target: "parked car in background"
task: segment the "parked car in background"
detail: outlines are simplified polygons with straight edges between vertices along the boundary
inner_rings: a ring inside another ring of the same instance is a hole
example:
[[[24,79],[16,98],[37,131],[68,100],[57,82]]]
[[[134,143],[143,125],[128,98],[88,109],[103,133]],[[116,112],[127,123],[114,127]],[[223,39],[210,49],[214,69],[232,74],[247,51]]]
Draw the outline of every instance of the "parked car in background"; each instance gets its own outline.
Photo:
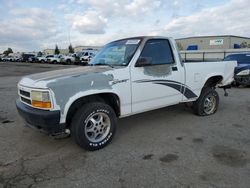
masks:
[[[25,62],[29,62],[29,58],[36,56],[33,54],[28,54],[24,53],[23,55],[22,53],[22,60],[21,61]]]
[[[2,61],[7,61],[5,62],[9,61],[10,62],[15,61],[19,58],[11,56],[4,56],[6,57],[2,57]]]
[[[80,63],[80,59],[83,54],[83,52],[82,51],[78,52],[77,52],[72,55],[75,57],[75,62],[74,63],[75,65],[79,65]]]
[[[4,62],[5,62],[7,57],[8,56],[4,56],[0,59]]]
[[[72,55],[63,56],[61,59],[61,63],[66,64],[75,64],[77,57],[76,59],[76,54],[70,54]]]
[[[32,56],[28,58],[28,61],[32,63],[34,63],[38,61],[38,60],[37,56]]]
[[[83,51],[83,52],[80,58],[80,64],[84,65],[88,64],[95,55],[96,55],[97,51],[92,50],[90,51]]]
[[[232,54],[227,56],[224,60],[227,61],[237,61],[237,67],[235,69],[235,77],[234,75],[235,81],[235,85],[238,86],[240,85],[245,86],[250,86],[250,53],[239,53],[237,54]]]
[[[43,56],[37,57],[37,61],[40,63],[46,63],[48,58],[53,57],[53,55],[46,55],[48,56]]]
[[[23,61],[22,60],[22,56],[20,55],[21,56],[16,56],[14,57],[14,61],[19,62]]]
[[[3,58],[2,56],[2,61],[7,62],[5,61],[10,61],[10,57],[8,56],[4,56]]]
[[[51,56],[47,58],[47,63],[56,64],[62,63],[61,62],[63,57],[64,56],[60,54],[58,55],[51,55]]]

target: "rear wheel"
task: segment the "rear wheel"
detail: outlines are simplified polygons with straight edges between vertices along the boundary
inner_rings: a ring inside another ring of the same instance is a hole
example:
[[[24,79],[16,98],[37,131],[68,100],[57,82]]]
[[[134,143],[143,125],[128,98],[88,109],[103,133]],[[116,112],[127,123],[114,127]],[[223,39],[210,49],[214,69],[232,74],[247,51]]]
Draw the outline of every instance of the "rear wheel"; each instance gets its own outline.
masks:
[[[204,88],[200,96],[193,104],[193,109],[194,113],[200,116],[206,116],[214,114],[217,111],[219,103],[219,97],[217,92],[212,88]]]
[[[245,87],[248,86],[249,86],[250,80],[250,78],[249,77],[245,77],[241,79],[241,85]]]
[[[72,135],[76,143],[83,148],[91,151],[100,149],[104,147],[110,143],[115,133],[116,127],[116,123],[117,119],[115,113],[112,108],[108,104],[100,103],[90,103],[85,105],[77,111],[72,121],[71,128]]]
[[[234,86],[239,87],[240,85],[241,84],[235,81],[234,84]]]
[[[71,64],[71,60],[69,59],[67,59],[66,62],[66,64],[70,65]]]

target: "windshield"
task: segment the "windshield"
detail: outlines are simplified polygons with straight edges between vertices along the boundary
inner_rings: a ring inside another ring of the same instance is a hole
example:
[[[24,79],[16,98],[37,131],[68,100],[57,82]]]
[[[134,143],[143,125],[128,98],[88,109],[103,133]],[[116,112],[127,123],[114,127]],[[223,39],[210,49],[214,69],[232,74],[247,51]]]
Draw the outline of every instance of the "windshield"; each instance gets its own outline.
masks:
[[[90,64],[95,65],[102,65],[121,66],[127,66],[129,63],[139,45],[141,40],[139,39],[126,39],[122,40],[116,41],[108,44],[97,54],[91,62]]]
[[[230,55],[228,56],[223,60],[228,61],[237,61],[238,64],[250,64],[250,54],[238,54],[236,55]]]

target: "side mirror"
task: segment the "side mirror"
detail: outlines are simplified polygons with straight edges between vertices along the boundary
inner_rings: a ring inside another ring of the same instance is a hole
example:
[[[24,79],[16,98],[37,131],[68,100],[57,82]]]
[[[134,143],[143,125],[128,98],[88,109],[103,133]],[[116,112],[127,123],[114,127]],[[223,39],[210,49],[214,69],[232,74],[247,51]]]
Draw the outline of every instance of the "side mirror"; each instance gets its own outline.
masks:
[[[150,66],[151,65],[152,59],[151,57],[139,57],[136,63],[135,67],[139,67]]]

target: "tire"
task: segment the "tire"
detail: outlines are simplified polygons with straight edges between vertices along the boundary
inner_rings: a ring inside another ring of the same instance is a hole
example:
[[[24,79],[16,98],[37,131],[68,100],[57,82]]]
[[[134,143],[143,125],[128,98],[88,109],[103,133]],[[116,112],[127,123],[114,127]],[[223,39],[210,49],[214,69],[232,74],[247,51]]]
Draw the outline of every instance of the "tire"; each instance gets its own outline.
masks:
[[[45,62],[45,60],[41,60],[41,63],[44,64]]]
[[[246,78],[242,78],[240,84],[241,85],[244,87],[245,87],[249,86],[250,78],[248,77],[244,77]]]
[[[236,87],[239,87],[241,84],[237,82],[235,84]]]
[[[67,59],[66,62],[67,65],[70,65],[71,64],[71,60],[69,59]]]
[[[57,61],[52,61],[52,64],[57,64]]]
[[[217,111],[219,103],[219,96],[217,92],[212,88],[203,88],[202,92],[200,96],[193,104],[193,109],[194,113],[200,116],[206,116],[214,114]]]
[[[109,105],[102,103],[97,102],[93,103],[88,103],[82,106],[73,117],[71,125],[71,130],[72,136],[77,144],[81,147],[87,150],[91,151],[98,150],[103,148],[110,143],[115,134],[117,121],[116,115],[113,109]],[[102,121],[101,119],[102,116]]]

